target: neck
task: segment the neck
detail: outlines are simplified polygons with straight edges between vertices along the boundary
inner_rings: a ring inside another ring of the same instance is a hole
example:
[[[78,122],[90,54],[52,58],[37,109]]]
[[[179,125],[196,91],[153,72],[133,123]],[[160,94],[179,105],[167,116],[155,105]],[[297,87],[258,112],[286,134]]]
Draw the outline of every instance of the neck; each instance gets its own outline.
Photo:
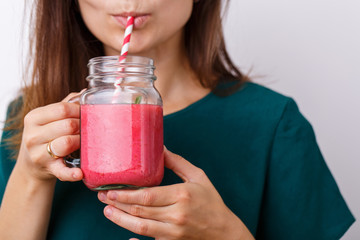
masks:
[[[164,109],[164,114],[175,112],[184,108],[203,97],[211,91],[202,87],[196,75],[190,66],[188,58],[186,55],[185,49],[183,41],[182,33],[178,33],[181,35],[176,35],[165,43],[146,52],[136,53],[130,53],[130,54],[149,57],[153,59],[156,67],[155,74],[158,77],[154,84],[163,99]]]
[[[185,53],[185,49],[181,48],[174,48],[176,51],[166,51],[160,50],[155,54],[154,59],[156,68],[155,73],[157,79],[155,82],[155,86],[162,97],[163,101],[164,115],[169,114],[181,110],[205,96],[210,90],[203,88],[200,83],[198,78],[190,66],[189,61]]]
[[[168,48],[168,50],[162,49],[155,50],[154,54],[150,54],[153,56],[156,68],[155,73],[158,79],[154,82],[157,89],[160,93],[165,103],[170,101],[173,102],[177,101],[180,94],[186,92],[190,86],[197,85],[198,81],[196,74],[194,73],[189,64],[189,61],[185,53],[185,49],[179,46],[179,47]]]

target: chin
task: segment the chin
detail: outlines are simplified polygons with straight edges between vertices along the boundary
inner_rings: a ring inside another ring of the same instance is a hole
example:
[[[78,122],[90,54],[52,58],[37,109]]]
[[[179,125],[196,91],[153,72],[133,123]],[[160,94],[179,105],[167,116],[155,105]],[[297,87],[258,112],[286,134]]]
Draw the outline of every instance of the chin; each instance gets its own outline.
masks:
[[[138,42],[136,38],[134,38],[130,40],[130,45],[128,54],[131,55],[135,56],[139,56],[150,57],[151,49],[155,49],[154,48],[150,46],[143,41],[139,41]],[[120,54],[123,40],[121,37],[121,40],[117,41],[112,40],[110,44],[105,44],[104,48],[105,47],[107,55],[118,55]],[[118,44],[120,41],[121,45]]]
[[[151,52],[150,49],[146,48],[141,48],[137,47],[137,46],[133,48],[130,45],[129,53],[127,54],[131,55],[136,56],[151,57],[149,53]]]

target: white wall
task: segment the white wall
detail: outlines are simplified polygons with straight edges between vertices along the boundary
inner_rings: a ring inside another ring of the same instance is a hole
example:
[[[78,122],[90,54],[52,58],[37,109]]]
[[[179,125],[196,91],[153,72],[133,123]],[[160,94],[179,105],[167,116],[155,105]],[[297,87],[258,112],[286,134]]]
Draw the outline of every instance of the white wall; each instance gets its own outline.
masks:
[[[295,98],[301,110],[313,125],[322,151],[330,168],[334,175],[346,200],[356,217],[360,218],[360,129],[359,125],[360,121],[360,62],[360,0],[354,0],[240,0],[232,0],[225,24],[226,39],[231,55],[237,64],[246,71],[253,67],[251,76],[255,77],[256,81],[280,92]],[[1,76],[0,85],[0,120],[5,118],[6,105],[14,95],[19,86],[21,54],[20,49],[20,36],[23,0],[14,0],[10,1],[0,1],[0,24],[1,28],[0,49],[1,56],[0,63]],[[360,239],[360,224],[358,221],[345,236],[344,240]]]
[[[13,0],[9,1],[0,1],[0,35],[1,33],[0,42],[0,91],[0,122],[4,121],[7,105],[15,96],[20,85],[21,67],[21,42],[20,38],[22,18],[23,0]]]
[[[360,70],[360,0],[232,0],[225,23],[226,41],[232,57],[239,66],[246,70],[253,68],[251,75],[255,77],[255,81],[294,98],[297,102],[301,110],[314,127],[320,147],[331,170],[336,179],[343,195],[355,216],[360,219]],[[360,224],[358,220],[343,238],[345,240],[360,239]]]

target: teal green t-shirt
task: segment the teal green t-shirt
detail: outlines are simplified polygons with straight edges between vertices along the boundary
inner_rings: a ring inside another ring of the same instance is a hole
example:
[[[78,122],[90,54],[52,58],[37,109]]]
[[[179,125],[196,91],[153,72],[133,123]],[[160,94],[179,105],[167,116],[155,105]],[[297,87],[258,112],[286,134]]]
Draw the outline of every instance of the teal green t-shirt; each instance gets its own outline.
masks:
[[[226,97],[219,97],[211,93],[202,99],[182,110],[164,117],[164,142],[168,149],[182,156],[195,165],[203,169],[222,197],[226,205],[242,220],[257,239],[290,240],[306,240],[339,239],[355,220],[342,197],[336,184],[320,152],[311,126],[301,114],[293,100],[253,83],[246,83],[238,92]],[[141,239],[149,239],[130,232],[112,223],[103,216],[103,209],[105,205],[98,201],[96,192],[89,191],[82,182],[72,183],[58,181],[56,188],[47,239],[55,240],[72,239],[82,240],[115,239],[128,239],[135,236]],[[10,150],[2,145],[0,158],[0,200],[3,195],[7,181],[14,165],[14,161],[10,160]],[[182,182],[174,173],[166,169],[162,186]],[[8,137],[12,132],[3,132],[3,138]]]

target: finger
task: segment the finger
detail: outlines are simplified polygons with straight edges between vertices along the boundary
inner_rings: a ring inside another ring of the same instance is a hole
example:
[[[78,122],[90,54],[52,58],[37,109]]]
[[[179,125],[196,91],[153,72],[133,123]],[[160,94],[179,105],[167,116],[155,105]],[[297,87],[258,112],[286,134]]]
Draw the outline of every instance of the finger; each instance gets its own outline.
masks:
[[[154,237],[164,235],[165,232],[170,231],[168,224],[159,222],[154,220],[144,219],[130,215],[122,211],[111,206],[106,206],[104,210],[104,215],[110,220],[116,224],[128,230],[137,234],[150,237]]]
[[[69,181],[71,182],[78,181],[82,180],[83,176],[83,174],[80,168],[69,168],[65,166],[62,159],[58,159],[54,161],[49,165],[49,171],[56,177],[61,181]]]
[[[151,207],[138,205],[130,204],[125,204],[121,203],[114,201],[116,202],[108,203],[108,204],[113,206],[133,216],[160,221],[165,221],[167,213],[169,212],[169,208],[168,206],[162,207]]]
[[[60,103],[56,103],[37,108],[28,113],[25,118],[25,121],[28,122],[38,125],[42,125],[47,124],[51,122],[60,120],[68,118],[80,118],[80,107],[78,104],[72,103],[62,102],[58,102]]]
[[[176,203],[178,195],[182,193],[179,188],[179,184],[169,186],[164,186],[148,188],[135,190],[111,190],[107,192],[107,198],[112,201],[116,201],[120,203],[129,204],[135,204],[145,206],[154,206],[152,207],[161,206],[167,206]]]
[[[41,136],[41,139],[43,139],[43,143],[47,143],[51,140],[64,136],[69,135],[74,135],[79,134],[80,130],[80,120],[76,118],[67,118],[69,119],[65,119],[52,122],[42,126],[41,128],[38,128],[37,135]]]
[[[160,221],[163,222],[172,222],[173,218],[173,217],[169,216],[173,214],[172,208],[170,207],[175,205],[168,206],[156,207],[150,206],[152,207],[133,204],[125,204],[117,201],[113,201],[107,198],[105,193],[98,193],[98,197],[100,201],[104,203],[115,207],[133,216]]]
[[[68,136],[63,136],[55,139],[52,141],[51,142],[51,150],[54,155],[61,157],[66,156],[80,148],[80,135],[66,135]]]
[[[164,149],[164,155],[165,167],[172,170],[175,174],[179,176],[184,182],[199,182],[208,181],[208,180],[203,170],[195,166],[185,159],[178,155],[173,153],[165,148]]]

